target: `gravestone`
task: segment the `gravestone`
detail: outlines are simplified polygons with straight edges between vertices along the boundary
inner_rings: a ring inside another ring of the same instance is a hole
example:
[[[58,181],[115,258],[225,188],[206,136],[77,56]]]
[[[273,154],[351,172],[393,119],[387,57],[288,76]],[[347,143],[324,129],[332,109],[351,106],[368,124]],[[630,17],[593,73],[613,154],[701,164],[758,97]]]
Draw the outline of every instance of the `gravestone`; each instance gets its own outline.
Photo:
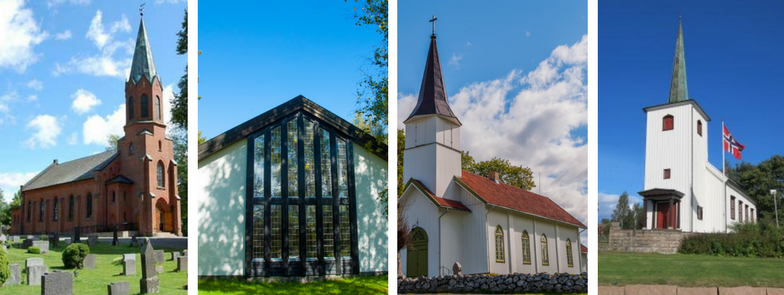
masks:
[[[33,241],[35,241],[31,238],[28,238],[24,240],[22,244],[22,249],[26,249],[33,245]]]
[[[73,276],[71,272],[61,272],[57,271],[44,274],[42,278],[42,287],[41,295],[73,295]]]
[[[94,234],[88,236],[88,246],[95,246],[98,240],[98,236]]]
[[[47,272],[47,267],[44,265],[34,265],[26,268],[27,278],[27,284],[30,285],[34,285],[36,286],[41,285],[41,279],[43,275],[43,274]]]
[[[134,247],[139,247],[139,242],[136,235],[134,235],[131,240],[131,246]]]
[[[9,266],[10,274],[6,281],[5,281],[4,285],[18,285],[22,283],[21,270],[21,266],[18,264],[12,264],[10,265]]]
[[[83,263],[83,267],[86,269],[94,269],[96,266],[96,255],[94,254],[88,254],[85,258]]]
[[[177,258],[177,270],[175,271],[180,272],[187,271],[188,265],[187,260],[187,256],[181,256]]]
[[[74,227],[74,232],[73,236],[72,243],[80,243],[81,241],[81,229],[79,226],[75,226],[77,227]]]
[[[175,251],[169,253],[171,254],[170,260],[175,261],[178,259],[176,258],[180,256],[180,253]]]
[[[50,237],[51,246],[55,248],[59,247],[59,245],[60,239],[59,234],[53,234],[51,238]]]
[[[155,265],[156,264],[155,251],[148,239],[146,237],[142,249],[141,257],[142,267],[142,278],[140,281],[141,294],[155,293],[159,293],[159,282]]]
[[[188,252],[187,248],[186,250],[183,250],[181,256],[188,256],[187,250]]]
[[[113,230],[113,239],[112,244],[113,246],[117,246],[119,245],[118,232],[118,228],[116,225]]]
[[[108,285],[108,294],[111,295],[130,295],[129,283],[127,282],[115,282]]]
[[[31,245],[37,247],[42,251],[39,253],[44,254],[49,252],[49,245],[50,247],[49,241],[33,241]]]
[[[136,275],[136,259],[135,254],[124,254],[123,261],[123,275],[128,276],[132,276]]]
[[[156,250],[154,251],[154,255],[156,262],[156,270],[158,274],[160,274],[164,273],[164,266],[163,266],[165,258],[165,254],[164,250]]]
[[[453,275],[462,275],[462,267],[460,263],[459,262],[455,262],[453,266]]]
[[[41,265],[46,265],[44,264],[44,260],[43,258],[35,257],[33,258],[29,258],[25,260],[25,268],[32,266]]]

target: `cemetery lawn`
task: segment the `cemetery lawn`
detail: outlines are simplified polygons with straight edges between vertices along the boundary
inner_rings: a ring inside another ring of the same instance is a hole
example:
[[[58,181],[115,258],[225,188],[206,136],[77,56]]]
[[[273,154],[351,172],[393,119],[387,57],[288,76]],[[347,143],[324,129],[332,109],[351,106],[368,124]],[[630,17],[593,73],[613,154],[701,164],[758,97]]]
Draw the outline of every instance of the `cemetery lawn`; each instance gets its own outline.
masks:
[[[90,254],[96,254],[96,269],[78,269],[74,279],[74,294],[107,294],[107,285],[113,282],[128,281],[130,288],[130,294],[136,294],[140,293],[141,263],[140,248],[127,245],[113,246],[109,243],[100,242],[90,248]],[[50,270],[64,270],[74,273],[73,269],[65,270],[61,255],[64,247],[52,248],[45,254],[28,254],[25,249],[9,248],[10,264],[18,263],[22,268],[22,278],[23,284],[14,286],[0,286],[0,293],[4,294],[25,295],[41,294],[41,286],[26,286],[26,276],[24,268],[26,258],[42,257]],[[177,262],[169,260],[171,250],[179,251],[183,249],[155,248],[165,250],[164,273],[158,275],[160,283],[160,294],[188,294],[184,287],[187,283],[187,272],[175,272]],[[137,274],[133,276],[122,276],[122,255],[134,253],[137,255],[136,268]]]
[[[756,287],[784,287],[784,281],[781,276],[784,269],[784,259],[761,258],[722,257],[706,255],[698,255],[676,254],[671,255],[639,253],[599,252],[598,257],[598,285],[621,285],[640,284],[675,285],[685,287],[747,286]]]
[[[339,280],[304,283],[294,282],[278,283],[249,282],[242,280],[217,280],[211,279],[199,280],[198,293],[201,295],[208,295],[227,294],[231,295],[240,294],[350,294],[354,295],[363,294],[388,294],[388,276],[358,276],[360,277],[344,278]]]

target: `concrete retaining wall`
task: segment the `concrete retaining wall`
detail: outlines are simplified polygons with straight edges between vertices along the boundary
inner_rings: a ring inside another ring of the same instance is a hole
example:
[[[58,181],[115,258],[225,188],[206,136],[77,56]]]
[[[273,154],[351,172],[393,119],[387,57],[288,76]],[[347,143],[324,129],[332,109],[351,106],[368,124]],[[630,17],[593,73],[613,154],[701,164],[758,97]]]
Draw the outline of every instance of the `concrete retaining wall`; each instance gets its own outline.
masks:
[[[649,253],[676,254],[683,238],[693,234],[691,233],[685,233],[678,230],[621,230],[617,222],[613,222],[610,231],[609,242],[607,246],[602,248],[611,251],[638,252]]]

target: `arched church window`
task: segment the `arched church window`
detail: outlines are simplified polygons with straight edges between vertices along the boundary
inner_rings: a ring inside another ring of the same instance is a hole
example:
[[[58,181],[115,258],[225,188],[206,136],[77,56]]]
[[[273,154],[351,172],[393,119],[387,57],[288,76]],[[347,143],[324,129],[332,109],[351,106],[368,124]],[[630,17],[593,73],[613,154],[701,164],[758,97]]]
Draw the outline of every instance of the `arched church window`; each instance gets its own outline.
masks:
[[[92,194],[88,192],[87,196],[86,197],[86,218],[90,218],[92,217],[93,205]]]
[[[72,220],[74,216],[74,210],[75,200],[73,195],[71,195],[69,199],[68,218],[70,220]]]
[[[569,238],[566,242],[566,247],[567,261],[568,267],[573,267],[573,253],[572,244]]]
[[[247,215],[246,231],[252,233],[246,247],[250,276],[303,275],[330,275],[357,274],[359,257],[357,246],[356,193],[350,184],[354,181],[354,171],[352,167],[353,144],[349,137],[320,120],[319,116],[304,112],[296,112],[263,127],[248,138],[247,150],[249,161],[247,184],[251,189],[247,191],[246,202],[252,206]]]
[[[523,260],[523,264],[531,265],[530,239],[527,230],[524,230],[521,237],[522,253]]]
[[[135,151],[135,148],[132,142],[131,144],[130,142],[129,147],[129,155],[133,155]]]
[[[542,256],[542,265],[547,266],[549,265],[549,258],[548,243],[547,238],[545,234],[542,234],[540,239]]]
[[[496,262],[505,262],[504,243],[504,235],[502,227],[499,224],[496,228],[495,233],[495,248]]]
[[[45,210],[45,203],[42,199],[39,204],[39,222],[43,222],[43,218]]]
[[[674,117],[671,115],[667,115],[663,117],[663,131],[673,130],[674,128]]]
[[[158,188],[163,188],[165,187],[164,174],[164,166],[163,164],[160,160],[157,164],[156,174],[157,184]]]
[[[131,95],[128,100],[128,107],[127,105],[128,112],[128,116],[129,120],[132,119],[134,119],[134,99]]]
[[[699,136],[702,136],[702,122],[703,121],[699,120],[697,122],[697,132]]]
[[[148,107],[149,101],[148,97],[146,94],[141,96],[141,118],[148,118],[149,116],[149,105]]]
[[[59,218],[59,204],[60,202],[58,198],[56,197],[54,198],[53,211],[53,221],[57,221]]]
[[[31,216],[32,210],[31,212],[32,204],[29,200],[28,202],[27,209],[27,222],[29,223],[31,220]]]
[[[162,118],[162,114],[160,97],[156,95],[155,108],[156,115],[156,119],[161,120]]]
[[[162,151],[162,141],[159,140],[158,143],[158,150],[161,151]]]

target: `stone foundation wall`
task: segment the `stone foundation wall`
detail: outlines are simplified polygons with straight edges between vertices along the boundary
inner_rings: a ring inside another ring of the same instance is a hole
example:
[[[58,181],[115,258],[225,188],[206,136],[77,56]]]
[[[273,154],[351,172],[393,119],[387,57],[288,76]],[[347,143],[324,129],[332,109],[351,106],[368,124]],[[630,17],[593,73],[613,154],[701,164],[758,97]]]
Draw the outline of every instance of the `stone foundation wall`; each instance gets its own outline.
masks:
[[[454,293],[510,293],[549,292],[580,293],[587,292],[587,272],[577,275],[562,273],[550,274],[546,273],[534,274],[515,274],[499,275],[493,276],[484,274],[476,275],[454,275],[448,276],[408,278],[398,277],[398,293],[439,293],[443,292]]]
[[[654,253],[669,254],[675,254],[680,246],[682,239],[692,234],[690,233],[685,233],[679,230],[622,230],[617,222],[613,222],[610,230],[609,241],[608,245],[602,250],[616,251]]]

